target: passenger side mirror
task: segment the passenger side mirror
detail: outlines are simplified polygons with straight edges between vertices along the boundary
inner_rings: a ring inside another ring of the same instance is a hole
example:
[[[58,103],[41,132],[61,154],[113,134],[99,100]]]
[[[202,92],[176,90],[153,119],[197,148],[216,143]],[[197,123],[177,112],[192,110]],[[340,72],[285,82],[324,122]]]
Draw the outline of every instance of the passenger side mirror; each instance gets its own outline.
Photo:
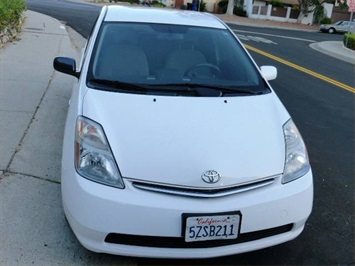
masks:
[[[272,80],[276,79],[277,75],[277,68],[273,66],[261,66],[260,68],[262,76],[267,80],[269,81]]]
[[[80,73],[78,72],[76,72],[76,63],[74,59],[65,57],[56,57],[53,62],[53,65],[54,69],[65,74],[71,75],[77,78],[79,78]]]

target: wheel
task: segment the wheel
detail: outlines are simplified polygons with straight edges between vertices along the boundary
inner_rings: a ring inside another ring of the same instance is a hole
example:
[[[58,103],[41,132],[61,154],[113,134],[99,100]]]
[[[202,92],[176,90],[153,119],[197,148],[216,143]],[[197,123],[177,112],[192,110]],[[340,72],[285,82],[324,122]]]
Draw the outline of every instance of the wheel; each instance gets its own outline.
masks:
[[[202,74],[198,74],[198,69],[206,68],[210,70],[211,70],[214,79],[215,78],[221,76],[221,70],[216,65],[208,63],[200,63],[202,64],[197,64],[192,66],[185,71],[184,76],[191,77],[202,77],[206,78],[206,77],[210,78],[212,76],[210,75]]]
[[[328,33],[332,34],[335,33],[335,29],[334,28],[330,28],[328,31]]]

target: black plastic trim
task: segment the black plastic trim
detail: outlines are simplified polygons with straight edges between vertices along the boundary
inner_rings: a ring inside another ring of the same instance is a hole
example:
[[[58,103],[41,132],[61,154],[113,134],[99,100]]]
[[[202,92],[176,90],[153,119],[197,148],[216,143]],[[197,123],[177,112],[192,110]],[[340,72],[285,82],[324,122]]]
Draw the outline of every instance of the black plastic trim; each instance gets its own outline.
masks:
[[[225,246],[238,244],[257,240],[277,235],[288,232],[292,230],[293,224],[288,224],[281,226],[252,232],[244,233],[240,234],[237,239],[223,240],[216,240],[197,242],[185,242],[184,237],[168,237],[150,236],[132,235],[112,233],[108,234],[105,239],[106,243],[126,245],[135,246],[152,247],[159,248],[204,248]]]

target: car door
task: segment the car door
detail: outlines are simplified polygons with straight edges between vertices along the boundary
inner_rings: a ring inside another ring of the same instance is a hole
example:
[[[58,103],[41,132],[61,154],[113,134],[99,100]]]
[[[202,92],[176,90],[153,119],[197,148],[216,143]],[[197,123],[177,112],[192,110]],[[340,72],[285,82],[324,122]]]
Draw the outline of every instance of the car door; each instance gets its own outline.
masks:
[[[348,21],[343,21],[345,22],[342,22],[338,31],[341,32],[347,32],[348,31],[349,23]]]

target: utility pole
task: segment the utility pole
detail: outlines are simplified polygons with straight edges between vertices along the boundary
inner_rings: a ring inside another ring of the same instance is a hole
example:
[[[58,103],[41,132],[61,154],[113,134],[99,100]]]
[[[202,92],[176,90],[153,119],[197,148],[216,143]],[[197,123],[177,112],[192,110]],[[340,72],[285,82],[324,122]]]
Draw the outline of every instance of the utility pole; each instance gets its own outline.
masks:
[[[348,34],[346,40],[345,47],[349,46],[348,45],[348,41],[350,33],[351,23],[353,20],[353,14],[355,10],[355,0],[350,0],[349,5],[348,12],[351,12],[349,25],[348,26]]]

